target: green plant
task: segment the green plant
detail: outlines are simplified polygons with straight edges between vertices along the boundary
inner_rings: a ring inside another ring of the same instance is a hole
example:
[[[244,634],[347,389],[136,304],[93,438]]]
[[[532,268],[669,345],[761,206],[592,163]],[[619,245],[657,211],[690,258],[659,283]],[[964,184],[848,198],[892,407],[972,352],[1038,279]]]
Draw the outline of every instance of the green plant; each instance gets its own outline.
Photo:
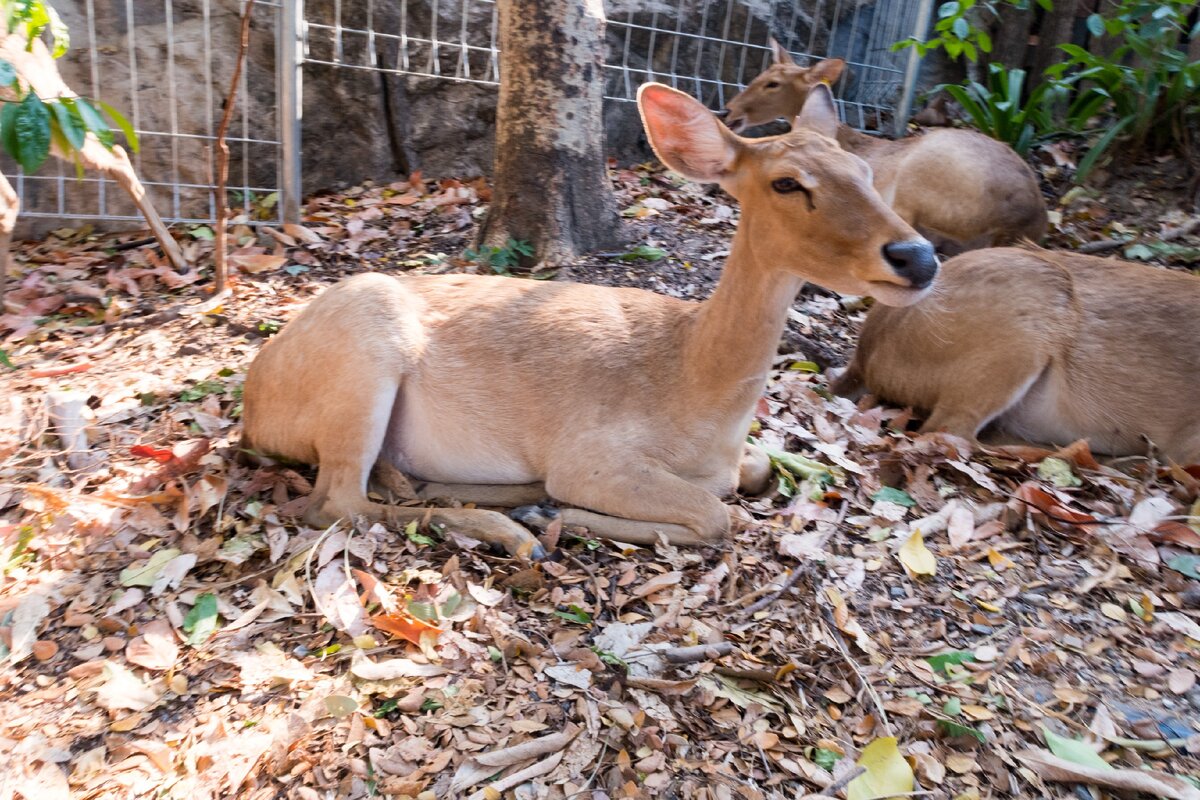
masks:
[[[1051,103],[1065,93],[1064,87],[1053,82],[1039,84],[1024,97],[1027,73],[1020,69],[1008,69],[999,64],[993,63],[988,66],[987,85],[972,81],[962,84],[943,84],[935,87],[934,92],[945,91],[961,106],[980,131],[1008,144],[1021,155],[1026,155],[1034,141],[1056,129],[1050,111]]]
[[[997,8],[1002,5],[1008,5],[1023,9],[1029,8],[1029,0],[951,0],[938,6],[938,18],[930,36],[924,40],[913,37],[893,43],[891,50],[896,51],[914,47],[922,58],[936,49],[942,49],[950,59],[955,60],[963,56],[974,63],[981,53],[990,53],[992,48],[991,38],[986,29],[975,22],[979,19],[997,16]],[[1052,0],[1036,0],[1038,5],[1047,10],[1053,10]]]
[[[1188,0],[1124,0],[1108,15],[1093,14],[1086,23],[1094,37],[1117,37],[1121,43],[1109,56],[1099,55],[1070,44],[1060,46],[1069,59],[1048,69],[1046,75],[1060,86],[1072,88],[1078,93],[1065,121],[1071,130],[1088,131],[1097,115],[1107,114],[1114,118],[1077,166],[1076,180],[1082,182],[1116,141],[1127,141],[1129,153],[1135,154],[1186,149],[1189,117],[1200,113],[1200,61],[1190,61],[1180,42],[1200,37],[1200,22],[1189,29],[1188,16],[1194,4]]]
[[[92,133],[109,151],[114,147],[116,129],[120,129],[132,149],[136,152],[138,145],[136,133],[126,119],[107,103],[83,97],[42,98],[32,91],[12,63],[0,59],[0,88],[7,89],[12,97],[4,100],[0,115],[0,144],[28,173],[37,170],[49,155],[52,142],[66,153],[75,153],[83,147],[87,134]],[[53,58],[59,58],[69,47],[68,31],[52,7],[41,0],[0,0],[8,34],[21,33],[31,49],[35,40],[49,29]],[[75,161],[77,174],[82,174],[82,164],[77,155]]]
[[[504,275],[510,274],[511,269],[520,266],[521,257],[531,257],[535,254],[533,247],[529,242],[519,241],[509,238],[503,247],[484,245],[477,249],[465,249],[464,258],[484,266],[490,267],[495,273]]]

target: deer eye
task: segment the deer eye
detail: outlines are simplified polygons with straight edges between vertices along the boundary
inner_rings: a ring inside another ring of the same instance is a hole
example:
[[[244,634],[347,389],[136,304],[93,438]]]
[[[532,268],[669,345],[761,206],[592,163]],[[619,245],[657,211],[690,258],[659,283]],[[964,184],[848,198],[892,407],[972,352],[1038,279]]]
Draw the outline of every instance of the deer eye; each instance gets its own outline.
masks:
[[[774,191],[781,194],[786,194],[798,192],[802,192],[806,199],[809,210],[815,210],[815,204],[814,204],[811,191],[794,178],[788,177],[783,177],[772,181],[771,186]]]
[[[769,81],[765,86],[766,89],[774,89],[779,88],[780,84],[776,81]]]

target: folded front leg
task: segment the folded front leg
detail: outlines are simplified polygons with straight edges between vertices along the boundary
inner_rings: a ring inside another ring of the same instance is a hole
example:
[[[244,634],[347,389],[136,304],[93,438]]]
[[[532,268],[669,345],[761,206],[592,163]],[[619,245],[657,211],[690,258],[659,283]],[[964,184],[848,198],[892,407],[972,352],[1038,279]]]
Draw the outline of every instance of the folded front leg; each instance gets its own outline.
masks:
[[[729,509],[716,495],[683,479],[651,461],[624,463],[619,474],[596,474],[590,467],[582,469],[568,467],[551,471],[545,486],[551,497],[563,503],[580,507],[564,509],[561,513],[564,525],[585,527],[595,536],[642,545],[653,545],[662,534],[673,545],[699,545],[716,543],[726,536],[730,527]]]

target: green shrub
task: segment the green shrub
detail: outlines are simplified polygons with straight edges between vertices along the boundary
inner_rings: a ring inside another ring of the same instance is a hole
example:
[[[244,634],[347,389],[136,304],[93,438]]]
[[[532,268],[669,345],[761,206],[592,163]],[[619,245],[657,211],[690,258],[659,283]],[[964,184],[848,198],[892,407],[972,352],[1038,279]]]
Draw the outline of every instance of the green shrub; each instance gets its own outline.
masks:
[[[1108,56],[1098,55],[1074,45],[1061,45],[1069,59],[1048,69],[1046,75],[1059,86],[1073,89],[1078,93],[1065,119],[1068,129],[1087,132],[1098,115],[1111,115],[1113,121],[1104,123],[1104,132],[1079,163],[1076,180],[1082,181],[1117,140],[1128,142],[1130,154],[1185,149],[1189,117],[1200,114],[1200,61],[1190,62],[1182,42],[1200,36],[1200,23],[1188,31],[1187,16],[1194,4],[1188,0],[1124,0],[1110,15],[1089,17],[1088,26],[1095,37],[1117,36],[1121,44]]]
[[[1050,83],[1042,83],[1034,87],[1025,99],[1026,71],[1019,69],[1009,69],[993,62],[989,65],[987,86],[970,80],[964,84],[943,84],[935,87],[934,92],[945,91],[961,106],[979,130],[1009,145],[1024,157],[1037,139],[1055,130],[1050,108],[1051,103],[1063,94],[1063,87]]]

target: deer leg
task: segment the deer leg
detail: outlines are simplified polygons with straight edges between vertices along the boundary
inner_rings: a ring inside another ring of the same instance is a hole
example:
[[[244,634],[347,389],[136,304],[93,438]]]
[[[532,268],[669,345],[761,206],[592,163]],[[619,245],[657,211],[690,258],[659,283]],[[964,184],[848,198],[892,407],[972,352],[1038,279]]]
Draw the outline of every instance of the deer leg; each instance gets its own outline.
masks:
[[[477,484],[449,484],[415,481],[407,476],[393,465],[382,460],[376,464],[372,473],[370,487],[380,495],[389,494],[402,501],[420,500],[427,502],[437,500],[453,500],[466,504],[511,508],[538,503],[548,497],[542,483],[507,485]]]
[[[757,495],[763,493],[769,486],[773,472],[770,458],[764,449],[754,444],[746,443],[739,466],[738,492],[745,495]]]
[[[4,300],[7,284],[10,259],[9,250],[16,220],[19,213],[20,205],[19,197],[4,175],[0,173],[0,315],[4,314]]]
[[[116,145],[110,152],[95,137],[89,136],[79,154],[84,165],[100,171],[114,179],[131,197],[135,205],[143,215],[156,239],[174,268],[180,272],[188,270],[188,265],[178,244],[156,211],[143,185],[138,178],[126,153],[122,147]]]
[[[546,487],[552,498],[581,508],[568,508],[560,511],[564,525],[585,527],[594,535],[619,541],[642,545],[654,545],[663,534],[672,545],[700,545],[717,543],[728,533],[730,526],[729,510],[716,495],[677,476],[653,462],[634,459],[623,465],[620,475],[599,476],[589,467],[581,472],[551,470]]]

